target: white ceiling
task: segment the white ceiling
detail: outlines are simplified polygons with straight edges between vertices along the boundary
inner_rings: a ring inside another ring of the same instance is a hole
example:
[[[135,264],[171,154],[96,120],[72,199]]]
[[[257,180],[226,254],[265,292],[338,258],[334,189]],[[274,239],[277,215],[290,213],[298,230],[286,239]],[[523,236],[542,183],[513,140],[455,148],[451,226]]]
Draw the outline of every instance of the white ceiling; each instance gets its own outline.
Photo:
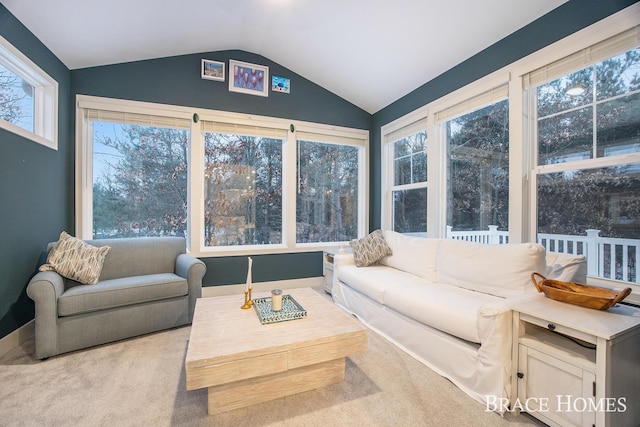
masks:
[[[297,73],[373,114],[418,87],[562,4],[568,0],[237,0],[1,0],[2,4],[47,46],[68,68],[73,69],[168,56],[223,50],[238,49],[262,55]]]

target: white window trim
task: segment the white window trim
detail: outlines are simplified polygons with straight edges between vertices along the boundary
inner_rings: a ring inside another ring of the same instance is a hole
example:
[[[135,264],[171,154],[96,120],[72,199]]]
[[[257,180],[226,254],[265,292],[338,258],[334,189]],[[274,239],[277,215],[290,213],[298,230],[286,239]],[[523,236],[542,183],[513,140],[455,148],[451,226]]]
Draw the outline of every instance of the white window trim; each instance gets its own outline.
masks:
[[[18,135],[54,150],[58,150],[58,83],[5,39],[0,36],[0,61],[4,66],[34,87],[34,132],[0,119],[0,127]]]
[[[369,131],[344,127],[246,114],[126,100],[81,95],[77,95],[76,104],[76,228],[79,238],[88,239],[92,238],[92,147],[87,143],[91,134],[90,125],[84,121],[84,109],[106,110],[169,117],[191,119],[191,138],[189,152],[189,159],[187,231],[190,253],[199,257],[207,257],[318,251],[324,248],[338,246],[347,242],[296,243],[296,200],[295,193],[296,171],[295,167],[296,149],[296,132],[318,135],[335,136],[339,141],[360,147],[359,159],[358,237],[366,235],[368,228],[368,155]],[[204,142],[199,121],[223,122],[287,130],[287,137],[283,145],[283,239],[281,244],[264,245],[220,246],[204,247]],[[198,122],[193,122],[194,115],[198,116]]]

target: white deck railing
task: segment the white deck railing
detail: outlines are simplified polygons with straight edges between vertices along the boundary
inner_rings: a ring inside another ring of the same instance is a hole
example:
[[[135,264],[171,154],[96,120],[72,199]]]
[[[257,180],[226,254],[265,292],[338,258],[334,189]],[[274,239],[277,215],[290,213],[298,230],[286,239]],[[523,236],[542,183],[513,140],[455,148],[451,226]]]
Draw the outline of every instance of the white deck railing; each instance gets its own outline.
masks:
[[[637,267],[640,263],[640,240],[634,239],[599,237],[600,230],[586,230],[586,236],[551,234],[539,233],[537,239],[548,251],[580,255],[584,255],[587,259],[587,269],[589,275],[631,282],[640,283],[640,278],[637,272]],[[447,238],[491,244],[501,244],[508,243],[508,231],[498,231],[496,226],[489,226],[487,231],[453,231],[451,226],[447,226]]]

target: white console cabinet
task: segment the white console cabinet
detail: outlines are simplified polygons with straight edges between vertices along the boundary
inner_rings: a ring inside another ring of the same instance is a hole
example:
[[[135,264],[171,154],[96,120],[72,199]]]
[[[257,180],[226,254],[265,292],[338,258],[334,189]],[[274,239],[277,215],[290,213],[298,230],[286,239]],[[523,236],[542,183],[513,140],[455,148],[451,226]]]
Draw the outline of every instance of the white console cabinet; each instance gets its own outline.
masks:
[[[323,273],[324,279],[323,288],[326,293],[331,294],[332,290],[333,281],[334,261],[334,255],[341,253],[351,253],[352,251],[349,245],[344,245],[337,248],[328,248],[323,251]]]
[[[640,308],[619,304],[609,310],[601,311],[576,306],[551,300],[540,294],[517,302],[513,308],[513,352],[515,356],[513,366],[511,407],[526,412],[552,426],[616,427],[640,425]]]

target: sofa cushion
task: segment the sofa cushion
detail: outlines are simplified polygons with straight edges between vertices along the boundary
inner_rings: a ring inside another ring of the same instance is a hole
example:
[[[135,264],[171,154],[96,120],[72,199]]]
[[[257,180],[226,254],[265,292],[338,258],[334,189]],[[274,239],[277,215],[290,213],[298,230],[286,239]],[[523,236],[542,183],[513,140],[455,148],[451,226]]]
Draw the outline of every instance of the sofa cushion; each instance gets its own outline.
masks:
[[[355,290],[363,294],[381,304],[385,304],[385,294],[389,288],[419,285],[428,285],[430,282],[415,275],[385,266],[376,265],[365,268],[359,268],[353,265],[342,266],[337,270],[338,280]]]
[[[350,245],[353,249],[354,258],[356,266],[361,267],[368,266],[378,261],[383,257],[391,254],[391,251],[385,240],[381,230],[376,230],[361,239],[355,239],[350,241]]]
[[[478,322],[478,311],[483,305],[503,299],[491,295],[452,286],[436,284],[421,286],[396,287],[388,289],[385,295],[385,305],[409,318],[462,339],[480,344]]]
[[[414,274],[433,282],[437,282],[436,259],[436,254],[440,239],[435,239],[405,235],[390,230],[384,231],[384,238],[391,250],[392,254],[381,259],[380,263],[406,272]]]
[[[162,273],[152,275],[138,276],[100,281],[92,286],[77,286],[67,289],[58,300],[58,316],[67,316],[141,303],[186,295],[188,294],[188,285],[187,280],[172,273]]]
[[[546,264],[547,264],[545,276],[549,279],[572,282],[586,283],[587,268],[586,257],[583,255],[577,255],[554,252],[547,252],[546,257]]]
[[[518,244],[484,244],[448,239],[444,239],[439,243],[437,258],[437,265],[438,283],[456,286],[501,297],[523,295],[529,287],[533,287],[530,277],[532,272],[546,271],[545,249],[542,245],[530,243]]]
[[[107,246],[96,247],[88,244],[81,240],[69,235],[64,230],[60,235],[59,240],[51,247],[47,256],[46,263],[39,267],[39,271],[54,271],[67,278],[83,284],[93,285],[98,282],[103,266],[104,260],[111,248]]]

